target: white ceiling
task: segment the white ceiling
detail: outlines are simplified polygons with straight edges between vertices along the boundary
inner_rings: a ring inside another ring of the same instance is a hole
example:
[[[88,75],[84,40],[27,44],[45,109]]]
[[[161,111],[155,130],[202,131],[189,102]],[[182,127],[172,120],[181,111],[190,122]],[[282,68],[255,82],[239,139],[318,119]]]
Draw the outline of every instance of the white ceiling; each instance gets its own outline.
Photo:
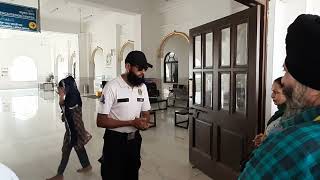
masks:
[[[41,15],[42,17],[72,21],[80,21],[80,16],[83,21],[87,21],[94,17],[96,17],[103,14],[109,14],[112,12],[88,6],[78,5],[80,4],[69,3],[64,0],[41,0]]]
[[[101,15],[106,15],[112,13],[109,9],[109,11],[103,9],[99,9],[94,7],[80,5],[73,3],[72,4],[65,0],[40,0],[40,10],[41,16],[42,18],[55,19],[67,21],[72,21],[79,22],[80,20],[80,16],[81,16],[83,21],[87,21],[93,18],[94,17]],[[38,0],[0,0],[0,2],[4,2],[22,5],[32,7],[38,8]],[[80,8],[81,10],[81,15],[80,13]]]

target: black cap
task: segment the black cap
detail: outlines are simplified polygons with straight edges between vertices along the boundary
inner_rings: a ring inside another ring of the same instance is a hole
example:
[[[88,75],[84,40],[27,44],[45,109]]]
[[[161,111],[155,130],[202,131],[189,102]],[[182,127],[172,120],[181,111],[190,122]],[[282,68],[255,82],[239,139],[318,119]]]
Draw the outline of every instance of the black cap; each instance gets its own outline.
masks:
[[[145,69],[150,68],[148,67],[152,68],[153,66],[147,62],[147,61],[146,57],[144,53],[140,51],[131,51],[127,56],[125,60],[125,63],[128,63],[132,65],[136,65]]]
[[[311,15],[303,14],[298,16],[292,24],[288,28],[286,39],[286,51],[287,55],[285,61],[285,65],[289,73],[299,82],[304,85],[313,89],[320,90],[320,80],[319,76],[320,56],[319,52],[320,50],[320,17],[316,15]]]

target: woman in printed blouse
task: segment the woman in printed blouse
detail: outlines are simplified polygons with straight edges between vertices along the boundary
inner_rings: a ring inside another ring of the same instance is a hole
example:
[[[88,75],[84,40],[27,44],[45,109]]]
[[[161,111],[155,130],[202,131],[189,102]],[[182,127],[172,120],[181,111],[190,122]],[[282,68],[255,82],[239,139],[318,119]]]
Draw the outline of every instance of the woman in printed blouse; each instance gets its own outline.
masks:
[[[84,146],[88,143],[88,141],[93,137],[84,129],[84,124],[82,120],[82,103],[79,91],[78,91],[76,83],[72,76],[68,76],[68,77],[60,81],[58,87],[59,100],[59,104],[61,108],[63,113],[62,115],[62,119],[65,123],[66,131],[64,138],[62,150],[62,158],[60,164],[58,168],[57,175],[46,180],[63,180],[63,174],[68,162],[69,158],[72,148],[74,148],[77,154],[81,164],[82,168],[77,170],[77,172],[86,172],[91,170],[92,168]]]
[[[253,141],[256,147],[260,146],[260,145],[265,138],[270,134],[278,130],[279,129],[280,121],[281,118],[284,113],[286,106],[286,98],[284,94],[283,93],[283,86],[281,83],[281,78],[283,77],[278,77],[280,78],[275,79],[272,85],[272,93],[271,98],[272,98],[275,105],[277,105],[278,109],[275,113],[269,120],[267,123],[267,126],[264,134],[261,133],[257,135]]]

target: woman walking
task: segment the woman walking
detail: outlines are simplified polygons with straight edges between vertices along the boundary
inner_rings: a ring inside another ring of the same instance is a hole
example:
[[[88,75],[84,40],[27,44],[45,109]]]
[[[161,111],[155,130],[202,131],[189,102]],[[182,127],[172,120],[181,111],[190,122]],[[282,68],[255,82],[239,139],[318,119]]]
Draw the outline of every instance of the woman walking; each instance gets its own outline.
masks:
[[[86,145],[92,137],[84,128],[84,124],[82,120],[82,103],[79,91],[78,91],[75,80],[72,76],[68,76],[68,77],[60,81],[58,87],[59,100],[59,104],[63,112],[62,117],[62,121],[65,122],[66,132],[64,136],[62,151],[62,158],[60,164],[58,168],[57,175],[46,180],[63,180],[63,174],[68,162],[69,158],[72,148],[74,148],[77,154],[81,164],[82,168],[77,170],[77,172],[84,172],[91,171],[92,167],[88,158],[84,145]]]

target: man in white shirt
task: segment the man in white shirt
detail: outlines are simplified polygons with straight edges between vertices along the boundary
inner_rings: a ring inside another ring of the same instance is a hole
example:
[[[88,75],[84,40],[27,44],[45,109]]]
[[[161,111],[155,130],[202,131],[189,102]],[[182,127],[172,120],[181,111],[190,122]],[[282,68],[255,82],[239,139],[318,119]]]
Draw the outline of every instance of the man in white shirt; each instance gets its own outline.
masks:
[[[106,128],[104,138],[103,155],[101,159],[101,175],[103,180],[138,180],[139,176],[139,169],[141,165],[140,156],[140,152],[142,139],[139,130],[144,130],[148,128],[150,117],[149,110],[151,109],[147,89],[144,83],[144,74],[149,67],[152,68],[152,65],[148,63],[143,52],[139,51],[132,51],[127,56],[125,60],[126,73],[123,74],[119,77],[107,83],[103,90],[97,117],[97,127]]]

